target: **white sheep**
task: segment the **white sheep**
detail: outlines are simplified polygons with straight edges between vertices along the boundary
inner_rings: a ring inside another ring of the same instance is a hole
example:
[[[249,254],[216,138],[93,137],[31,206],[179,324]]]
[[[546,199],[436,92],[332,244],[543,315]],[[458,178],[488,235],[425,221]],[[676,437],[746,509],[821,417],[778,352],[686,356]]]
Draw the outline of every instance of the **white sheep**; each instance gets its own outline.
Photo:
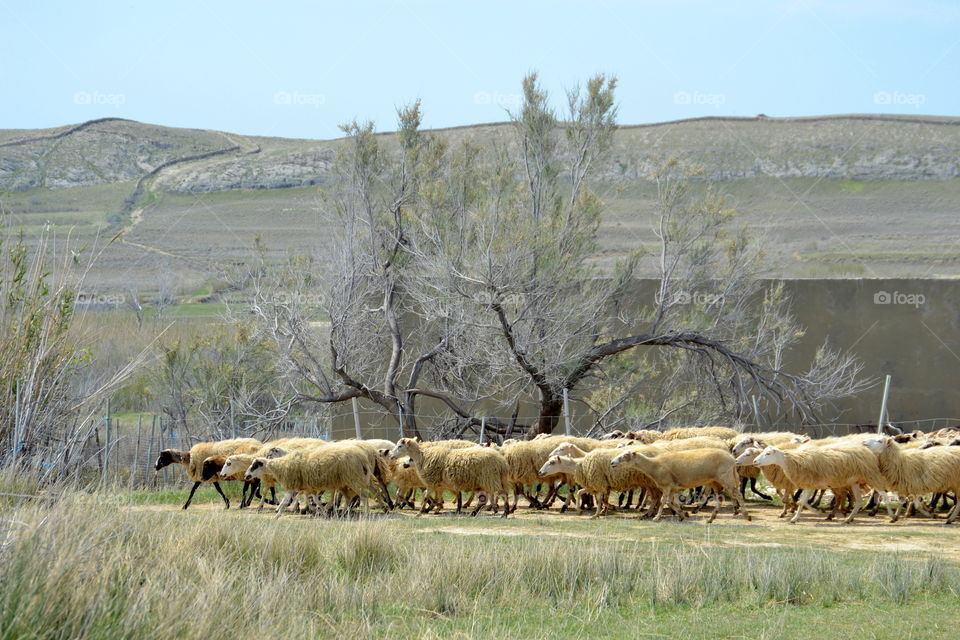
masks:
[[[912,448],[902,448],[889,436],[876,436],[863,441],[863,445],[876,455],[879,469],[890,490],[902,496],[914,499],[926,494],[953,491],[960,497],[960,449],[953,447],[935,447],[926,449]],[[960,512],[960,499],[947,516],[945,524],[949,524],[955,520]],[[899,507],[892,520],[894,523],[901,516],[908,502],[901,500]]]
[[[269,474],[276,478],[285,487],[286,495],[278,508],[276,517],[280,517],[287,506],[299,493],[318,494],[328,490],[342,493],[347,499],[347,514],[352,510],[352,497],[364,497],[372,488],[373,469],[367,452],[353,444],[331,443],[325,446],[298,450],[274,459],[263,457],[255,459],[246,472],[245,478],[249,480]]]
[[[733,439],[739,436],[739,432],[729,427],[715,426],[705,426],[703,427],[683,427],[675,428],[665,431],[662,436],[662,440],[676,440],[697,437],[712,437],[725,440]]]
[[[596,509],[592,519],[605,515],[612,506],[609,502],[609,496],[614,491],[625,492],[640,489],[654,490],[659,495],[656,485],[644,474],[628,467],[614,468],[611,464],[612,459],[621,454],[622,450],[615,448],[598,448],[588,453],[571,444],[565,444],[554,450],[560,452],[551,456],[541,468],[539,474],[546,476],[562,474],[569,478],[569,484],[580,487],[582,491],[594,497]]]
[[[496,499],[502,496],[507,499],[507,464],[503,455],[498,451],[485,447],[476,446],[454,449],[443,446],[423,447],[413,439],[403,438],[397,444],[391,453],[392,458],[410,457],[428,492],[433,492],[442,503],[443,490],[448,489],[458,494],[463,491],[482,492],[480,502],[470,515],[474,516],[486,506],[483,497],[489,495]],[[510,509],[506,506],[502,517],[507,517]],[[427,501],[419,512],[424,513]]]
[[[747,512],[737,484],[736,463],[733,457],[728,451],[716,448],[706,448],[683,451],[668,451],[655,455],[636,449],[624,451],[611,460],[611,466],[629,465],[650,478],[663,494],[655,520],[659,520],[665,507],[669,507],[682,521],[684,513],[678,499],[678,491],[701,486],[708,486],[716,492],[716,505],[707,523],[712,523],[723,504],[723,492],[728,493],[735,503],[734,514],[740,514],[749,522],[752,518]]]
[[[865,451],[862,447],[838,445],[834,446],[799,447],[792,450],[785,450],[771,446],[763,450],[753,461],[756,466],[778,465],[792,484],[802,490],[795,513],[789,522],[796,523],[805,507],[812,510],[809,500],[814,491],[831,489],[836,493],[840,490],[849,491],[853,498],[853,508],[844,523],[851,523],[861,506],[861,485],[867,485],[880,489],[884,483],[879,473],[875,459],[861,454]],[[839,497],[834,502],[834,512],[840,503]]]

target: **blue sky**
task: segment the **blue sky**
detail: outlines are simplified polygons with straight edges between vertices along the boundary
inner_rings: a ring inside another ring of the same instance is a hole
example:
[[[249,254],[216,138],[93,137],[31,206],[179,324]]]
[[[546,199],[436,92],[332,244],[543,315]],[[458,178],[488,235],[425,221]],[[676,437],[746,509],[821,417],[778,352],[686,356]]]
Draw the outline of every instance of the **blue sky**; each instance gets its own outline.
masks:
[[[820,1],[520,2],[348,2],[171,0],[163,3],[0,0],[0,36],[5,56],[0,65],[0,128],[42,128],[114,115],[169,126],[217,129],[245,134],[313,138],[338,137],[337,124],[354,119],[373,119],[381,130],[393,129],[396,107],[419,97],[424,102],[426,126],[437,127],[504,120],[504,109],[515,106],[524,73],[536,69],[560,107],[564,90],[600,71],[619,77],[620,123],[631,124],[707,115],[795,116],[840,113],[893,113],[958,115],[960,109],[960,1]]]

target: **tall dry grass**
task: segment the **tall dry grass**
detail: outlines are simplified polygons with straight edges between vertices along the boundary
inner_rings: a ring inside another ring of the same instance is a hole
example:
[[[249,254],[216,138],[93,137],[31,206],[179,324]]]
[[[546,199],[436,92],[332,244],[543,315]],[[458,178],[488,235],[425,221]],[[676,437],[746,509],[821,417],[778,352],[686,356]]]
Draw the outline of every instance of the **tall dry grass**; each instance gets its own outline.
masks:
[[[338,637],[420,636],[455,629],[469,636],[508,637],[542,619],[544,637],[561,637],[573,629],[641,611],[741,608],[756,610],[797,605],[901,605],[928,598],[955,598],[960,591],[960,570],[934,558],[761,548],[696,547],[674,540],[655,543],[602,539],[505,535],[459,535],[423,530],[423,524],[399,518],[342,522],[291,518],[279,522],[235,512],[132,509],[123,494],[65,491],[0,509],[0,638],[44,637],[85,638]]]

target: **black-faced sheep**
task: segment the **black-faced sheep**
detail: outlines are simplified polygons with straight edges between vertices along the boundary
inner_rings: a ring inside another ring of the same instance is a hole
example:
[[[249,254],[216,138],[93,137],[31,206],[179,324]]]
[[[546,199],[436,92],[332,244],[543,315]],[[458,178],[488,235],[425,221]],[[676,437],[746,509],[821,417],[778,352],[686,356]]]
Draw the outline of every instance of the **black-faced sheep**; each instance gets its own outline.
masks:
[[[161,451],[155,464],[155,470],[159,470],[171,464],[180,464],[186,467],[189,478],[195,482],[182,509],[188,508],[197,489],[204,481],[202,477],[202,464],[209,457],[222,454],[227,455],[240,452],[246,453],[256,451],[262,444],[253,438],[241,438],[215,442],[204,442],[196,444],[188,451],[169,449]],[[229,500],[223,492],[217,479],[212,481],[214,487],[224,500],[225,508],[229,509]]]

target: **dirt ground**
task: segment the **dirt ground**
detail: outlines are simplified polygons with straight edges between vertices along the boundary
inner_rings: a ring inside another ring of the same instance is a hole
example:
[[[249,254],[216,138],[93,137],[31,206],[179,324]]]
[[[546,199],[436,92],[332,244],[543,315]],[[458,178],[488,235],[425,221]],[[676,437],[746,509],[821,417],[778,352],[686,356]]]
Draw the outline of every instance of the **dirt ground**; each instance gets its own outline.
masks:
[[[405,520],[416,524],[419,530],[451,535],[474,536],[536,536],[540,538],[572,538],[588,540],[618,540],[634,542],[654,542],[668,535],[673,537],[702,536],[709,531],[711,536],[708,542],[698,537],[697,542],[702,545],[844,549],[863,551],[936,554],[960,562],[960,524],[945,527],[943,514],[936,520],[918,516],[891,524],[884,511],[873,517],[861,515],[851,524],[825,520],[826,513],[804,512],[797,524],[790,524],[787,518],[779,518],[780,506],[748,502],[752,522],[733,517],[729,508],[722,509],[712,525],[705,525],[710,510],[690,515],[682,524],[669,517],[658,523],[637,519],[635,511],[619,511],[594,521],[588,513],[569,512],[561,514],[558,509],[536,510],[521,507],[505,521],[484,513],[476,519],[454,513],[453,506],[448,502],[442,514],[428,514],[418,518],[416,512],[408,509],[387,514],[371,506],[370,517],[380,519]],[[258,514],[255,508],[240,511],[231,507],[230,517],[272,518],[276,512],[271,508],[266,508]],[[140,511],[180,511],[180,505],[134,505],[129,509]],[[190,511],[207,512],[224,512],[222,503],[191,504]],[[288,521],[306,520],[312,516],[286,514],[282,517]]]

